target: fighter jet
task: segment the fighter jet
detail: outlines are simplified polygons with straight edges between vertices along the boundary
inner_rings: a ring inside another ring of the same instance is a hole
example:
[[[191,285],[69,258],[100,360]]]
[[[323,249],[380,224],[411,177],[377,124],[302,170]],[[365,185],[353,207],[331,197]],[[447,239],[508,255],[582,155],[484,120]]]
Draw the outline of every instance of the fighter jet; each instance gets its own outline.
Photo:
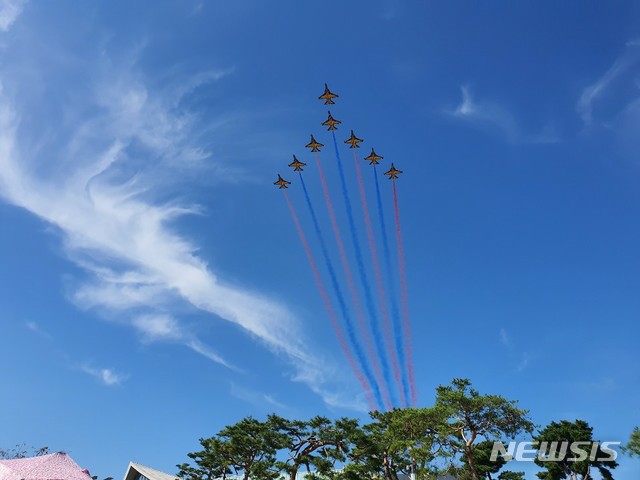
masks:
[[[312,153],[313,152],[320,152],[320,148],[325,146],[324,145],[316,141],[313,135],[311,135],[311,141],[304,147],[306,148],[310,148]]]
[[[329,110],[328,115],[328,119],[324,122],[322,124],[323,126],[327,126],[329,131],[336,130],[337,130],[336,124],[337,125],[342,123],[342,122],[338,120],[334,119]]]
[[[394,180],[398,178],[398,175],[402,174],[403,172],[395,168],[394,164],[392,162],[390,170],[389,170],[383,174],[387,176],[388,176],[390,180]]]
[[[305,167],[307,163],[300,162],[294,154],[293,157],[293,162],[288,165],[288,166],[293,168],[295,172],[296,171],[303,171],[303,167]]]
[[[278,173],[278,180],[273,184],[279,186],[279,189],[287,189],[289,184],[291,184],[291,182],[284,180]]]
[[[383,159],[385,157],[376,154],[373,148],[371,150],[371,154],[363,159],[370,162],[369,164],[372,165],[376,165],[380,163],[379,160]]]
[[[325,89],[323,95],[319,96],[319,99],[325,101],[324,103],[325,105],[330,104],[334,104],[336,103],[332,100],[335,98],[339,98],[337,97],[339,96],[331,92],[330,91],[326,83],[325,84]]]
[[[350,148],[360,148],[358,144],[359,143],[363,142],[363,140],[356,137],[352,129],[351,131],[351,135],[349,139],[345,140],[344,144],[345,143],[349,143],[350,144]]]

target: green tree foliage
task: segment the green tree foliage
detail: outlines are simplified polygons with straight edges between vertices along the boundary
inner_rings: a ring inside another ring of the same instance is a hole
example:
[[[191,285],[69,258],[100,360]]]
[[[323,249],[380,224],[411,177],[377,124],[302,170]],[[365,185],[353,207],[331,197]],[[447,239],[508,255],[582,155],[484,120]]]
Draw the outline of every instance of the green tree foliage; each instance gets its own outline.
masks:
[[[206,439],[200,439],[200,444],[204,449],[196,452],[189,453],[188,456],[196,466],[186,463],[178,465],[179,471],[177,476],[186,480],[203,480],[226,479],[227,475],[232,474],[232,458],[230,444],[214,437]]]
[[[331,476],[336,467],[336,462],[344,462],[349,451],[351,439],[359,429],[358,420],[345,418],[333,421],[325,417],[318,416],[306,421],[296,420],[292,421],[281,419],[277,428],[288,437],[288,452],[286,461],[279,462],[280,469],[289,475],[290,480],[294,480],[300,468],[304,466],[307,472],[315,472],[315,476],[324,477]]]
[[[524,472],[504,471],[500,472],[507,462],[502,456],[498,456],[493,462],[491,458],[494,442],[493,441],[486,440],[478,443],[473,451],[473,463],[480,478],[491,480],[495,479],[502,480],[524,480]],[[472,477],[468,464],[464,464],[459,470],[456,476],[457,480],[464,480],[471,479]]]
[[[467,379],[454,379],[450,386],[439,386],[436,391],[435,410],[441,419],[438,429],[438,437],[440,442],[454,454],[460,455],[467,466],[471,480],[480,480],[480,475],[474,461],[474,453],[480,441],[485,440],[496,441],[514,437],[524,432],[532,432],[535,426],[528,417],[528,411],[519,409],[516,401],[512,401],[496,395],[481,395],[471,386],[471,382]]]
[[[242,476],[244,480],[273,480],[280,475],[276,457],[277,452],[289,446],[288,436],[280,430],[287,420],[272,414],[264,423],[252,417],[248,417],[233,425],[227,427],[220,431],[216,437],[199,440],[203,450],[187,454],[195,465],[187,463],[178,465],[179,471],[178,476],[187,480],[211,480],[215,478],[224,478],[231,473]]]
[[[276,467],[276,454],[279,450],[287,447],[288,441],[286,434],[282,433],[279,428],[285,420],[272,414],[265,422],[261,422],[251,417],[246,418],[237,423],[222,430],[219,434],[220,439],[227,444],[232,466],[237,474],[242,473],[244,480],[272,480],[278,477],[280,473]]]
[[[524,472],[505,471],[501,473],[500,473],[498,477],[498,480],[526,480]]]
[[[564,479],[577,480],[592,480],[592,472],[597,469],[604,480],[614,480],[610,471],[618,466],[615,460],[602,460],[609,458],[609,454],[603,451],[599,445],[595,445],[592,433],[592,428],[584,420],[578,420],[571,422],[563,420],[559,422],[552,422],[538,433],[533,440],[540,442],[539,446],[541,455],[553,454],[557,461],[546,461],[540,458],[540,454],[534,462],[545,470],[536,475],[542,480],[560,480]],[[587,442],[580,447],[586,451],[586,456],[570,450],[565,452],[562,448],[562,442],[566,442],[565,445],[570,445],[575,442]],[[551,442],[560,442],[554,452],[550,452]],[[592,449],[596,459],[591,459]]]
[[[486,440],[476,444],[472,452],[473,460],[473,464],[479,477],[485,479],[492,479],[502,468],[506,464],[506,460],[502,457],[498,456],[495,461],[491,461],[491,454],[493,447],[493,441]],[[462,466],[459,471],[457,476],[458,480],[464,480],[471,479],[472,475],[468,463]]]
[[[631,435],[629,442],[623,447],[623,451],[624,451],[631,456],[635,456],[640,458],[640,428],[635,427]]]
[[[307,473],[309,480],[398,480],[401,474],[415,473],[418,480],[435,480],[439,474],[452,473],[460,480],[524,480],[524,472],[505,471],[505,458],[490,461],[494,441],[509,441],[523,433],[532,433],[535,427],[529,418],[529,412],[519,408],[516,402],[497,395],[481,395],[467,379],[454,379],[450,385],[437,387],[434,407],[396,409],[386,412],[372,412],[370,423],[362,424],[357,420],[346,418],[335,420],[320,416],[305,420],[291,420],[272,414],[263,421],[249,417],[222,429],[213,437],[200,439],[201,449],[188,454],[189,462],[178,465],[180,478],[187,480],[227,480],[230,475],[239,476],[244,480],[274,480],[281,476],[294,480],[300,471]],[[592,472],[597,471],[604,480],[612,480],[611,472],[618,464],[597,444],[597,460],[563,458],[557,463],[538,458],[535,462],[545,470],[537,474],[541,480],[592,480]],[[532,439],[539,442],[593,442],[591,428],[586,422],[578,420],[574,422],[553,422]],[[630,454],[640,456],[640,429],[635,428],[626,449]],[[25,457],[24,445],[9,451],[0,451],[0,456]]]
[[[400,473],[408,474],[414,469],[420,478],[424,478],[435,471],[430,464],[435,457],[434,450],[436,446],[435,429],[437,422],[432,409],[406,408],[408,409],[397,409],[387,412],[375,412],[371,414],[373,422],[364,426],[360,432],[353,437],[354,448],[350,457],[351,462],[344,470],[344,478],[353,479],[359,478],[397,480]]]

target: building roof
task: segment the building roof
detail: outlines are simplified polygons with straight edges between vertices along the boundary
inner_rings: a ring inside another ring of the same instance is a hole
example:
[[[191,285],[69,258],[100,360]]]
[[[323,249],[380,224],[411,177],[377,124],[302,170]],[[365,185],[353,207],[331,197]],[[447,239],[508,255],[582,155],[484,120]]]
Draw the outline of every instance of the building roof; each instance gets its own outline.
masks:
[[[4,460],[0,460],[0,480],[92,480],[88,471],[81,469],[65,452],[58,452],[52,454],[18,459]]]
[[[149,480],[181,480],[177,477],[169,474],[135,462],[130,462],[126,474],[125,472],[124,480],[137,480],[138,473],[139,474],[145,477]]]

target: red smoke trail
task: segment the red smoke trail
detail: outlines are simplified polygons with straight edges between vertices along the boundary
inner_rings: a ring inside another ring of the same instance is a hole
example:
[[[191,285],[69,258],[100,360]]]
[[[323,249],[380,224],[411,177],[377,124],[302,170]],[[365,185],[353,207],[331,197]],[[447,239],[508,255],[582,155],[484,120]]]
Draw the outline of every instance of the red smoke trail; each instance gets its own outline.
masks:
[[[404,251],[402,239],[396,182],[392,180],[393,186],[394,208],[399,267],[401,288],[401,300],[406,349],[406,357],[411,393],[411,405],[415,405],[416,401],[416,390],[413,366],[411,338],[411,328],[409,316],[409,308]]]
[[[351,271],[339,226],[335,214],[335,212],[320,159],[319,154],[316,154],[316,161],[323,192],[329,215],[332,228],[337,244],[341,262],[345,275],[347,286],[353,302],[358,320],[359,328],[365,340],[365,346],[368,355],[373,365],[376,379],[382,390],[385,404],[387,410],[391,410],[393,406],[391,401],[386,383],[383,379],[378,357],[375,351],[366,320]]]
[[[375,273],[377,289],[380,300],[380,304],[383,320],[383,327],[385,334],[388,353],[391,358],[394,375],[401,397],[401,403],[404,408],[407,404],[407,399],[405,398],[398,359],[395,349],[392,344],[393,333],[385,291],[382,272],[378,256],[376,244],[369,211],[358,155],[356,149],[354,156],[361,200],[364,216],[369,246]]]
[[[328,295],[318,269],[312,252],[293,205],[286,191],[284,191],[285,197],[299,236],[302,243],[322,299],[341,347],[349,363],[351,368],[362,387],[366,395],[370,410],[374,411],[378,409],[373,397],[370,387],[356,363],[349,349]]]
[[[385,353],[384,336],[381,326],[382,322],[378,320],[379,315],[372,297],[371,288],[365,266],[357,228],[355,222],[351,201],[339,149],[334,131],[332,131],[332,138],[339,175],[338,176],[342,192],[349,229],[357,268],[364,295],[365,304],[368,316],[373,338],[380,361],[384,380],[387,385],[392,385],[392,381],[388,359]]]

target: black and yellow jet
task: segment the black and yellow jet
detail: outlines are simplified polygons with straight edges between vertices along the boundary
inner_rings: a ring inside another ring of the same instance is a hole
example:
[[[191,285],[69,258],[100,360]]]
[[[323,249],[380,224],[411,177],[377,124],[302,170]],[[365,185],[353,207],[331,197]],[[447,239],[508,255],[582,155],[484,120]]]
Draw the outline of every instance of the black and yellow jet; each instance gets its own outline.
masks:
[[[279,189],[287,189],[289,184],[291,184],[291,182],[284,180],[278,173],[278,180],[273,184],[279,186]]]
[[[288,166],[293,168],[295,172],[296,171],[303,171],[303,166],[304,168],[307,164],[300,161],[299,161],[295,155],[293,155],[293,162],[288,165]]]
[[[306,148],[310,148],[312,153],[313,152],[320,152],[320,148],[325,146],[324,145],[316,141],[313,135],[311,135],[311,141],[304,147]]]
[[[396,169],[393,163],[392,162],[390,170],[389,170],[383,174],[387,176],[388,176],[390,180],[394,180],[398,178],[399,175],[403,173],[401,170]]]
[[[346,143],[350,144],[350,148],[360,148],[358,144],[359,143],[363,142],[363,140],[356,137],[352,129],[351,131],[351,135],[349,139],[345,140],[344,144],[345,143]]]
[[[324,104],[326,105],[330,104],[334,104],[336,103],[332,100],[339,97],[335,94],[330,91],[326,83],[325,84],[325,89],[323,95],[319,96],[319,99],[325,101]]]
[[[380,163],[379,160],[383,159],[385,157],[376,154],[376,153],[372,147],[371,152],[371,154],[363,159],[370,162],[369,164],[372,165],[376,165]]]
[[[324,122],[322,124],[323,126],[327,126],[329,131],[336,130],[337,130],[336,124],[337,125],[342,123],[342,122],[338,120],[334,119],[329,110],[328,115],[328,119]]]

